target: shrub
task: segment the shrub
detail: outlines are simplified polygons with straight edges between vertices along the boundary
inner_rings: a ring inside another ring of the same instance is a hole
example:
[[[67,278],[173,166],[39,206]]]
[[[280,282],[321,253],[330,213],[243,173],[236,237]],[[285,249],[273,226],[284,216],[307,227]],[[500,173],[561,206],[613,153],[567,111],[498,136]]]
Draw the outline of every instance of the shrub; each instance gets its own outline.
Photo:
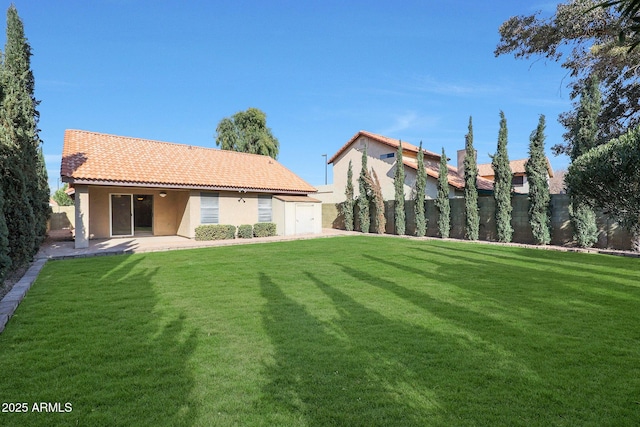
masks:
[[[569,207],[570,220],[574,230],[574,238],[578,247],[591,247],[597,242],[599,233],[596,222],[596,216],[594,210],[588,204],[576,197],[572,197],[572,201]]]
[[[201,225],[195,228],[195,240],[200,241],[214,240],[233,239],[235,238],[236,227],[232,225],[225,225],[210,224],[206,225]]]
[[[253,226],[249,224],[246,224],[238,226],[237,234],[238,234],[237,238],[252,238],[253,236]]]
[[[268,237],[276,235],[276,223],[256,223],[253,227],[253,235],[256,237]]]

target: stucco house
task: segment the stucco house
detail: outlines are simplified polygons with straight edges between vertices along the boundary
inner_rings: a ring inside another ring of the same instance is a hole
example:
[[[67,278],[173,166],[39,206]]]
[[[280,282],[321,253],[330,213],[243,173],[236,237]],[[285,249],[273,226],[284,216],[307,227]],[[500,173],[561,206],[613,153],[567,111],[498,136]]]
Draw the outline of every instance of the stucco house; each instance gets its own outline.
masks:
[[[367,165],[369,169],[375,170],[380,182],[382,192],[385,200],[393,200],[395,196],[394,178],[396,165],[396,155],[400,140],[391,138],[365,131],[359,131],[350,139],[328,160],[328,164],[333,164],[333,185],[324,187],[319,185],[320,190],[317,196],[325,202],[338,203],[344,201],[348,167],[350,160],[352,164],[354,192],[356,197],[359,193],[357,180],[362,166],[362,153],[366,145],[367,151]],[[414,190],[417,173],[417,155],[419,151],[419,147],[402,140],[403,163],[405,167],[405,176],[404,187],[405,199],[410,199]],[[439,168],[441,155],[427,150],[423,149],[423,157],[427,179],[425,198],[430,199],[437,199]],[[458,166],[448,165],[448,171],[449,197],[463,196],[465,183],[463,164],[465,150],[460,150],[458,154]],[[477,181],[478,192],[491,193],[493,188],[493,182],[479,177]]]
[[[316,189],[272,158],[265,156],[77,130],[67,130],[65,134],[61,168],[62,181],[68,183],[75,190],[75,248],[87,247],[90,239],[148,235],[153,236],[176,235],[195,238],[195,228],[202,224],[225,224],[236,225],[275,222],[278,235],[321,233],[321,202],[308,195],[315,193]]]
[[[529,184],[527,179],[525,165],[528,159],[510,160],[510,166],[512,173],[512,188],[515,193],[524,194],[529,194]],[[491,163],[478,164],[478,175],[493,182],[494,180],[494,172]],[[554,176],[552,167],[548,158],[546,158],[547,162],[547,182]]]

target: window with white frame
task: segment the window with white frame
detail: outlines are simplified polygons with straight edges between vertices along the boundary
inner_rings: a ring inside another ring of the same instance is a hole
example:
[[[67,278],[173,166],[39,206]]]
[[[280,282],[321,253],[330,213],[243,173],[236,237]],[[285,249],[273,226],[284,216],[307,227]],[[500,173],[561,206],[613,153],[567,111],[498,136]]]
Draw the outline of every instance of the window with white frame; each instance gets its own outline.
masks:
[[[200,193],[200,200],[201,224],[218,224],[219,220],[219,197],[218,193]]]
[[[258,195],[258,222],[272,222],[272,197],[269,195]]]

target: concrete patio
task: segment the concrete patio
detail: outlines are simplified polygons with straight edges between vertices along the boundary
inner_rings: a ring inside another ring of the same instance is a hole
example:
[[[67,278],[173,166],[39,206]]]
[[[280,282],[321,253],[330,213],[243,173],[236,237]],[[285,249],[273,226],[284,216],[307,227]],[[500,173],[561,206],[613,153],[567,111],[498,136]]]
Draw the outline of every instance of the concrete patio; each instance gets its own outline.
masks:
[[[52,235],[41,247],[35,259],[63,259],[110,255],[139,253],[198,248],[246,244],[251,244],[332,237],[359,233],[333,229],[323,229],[321,234],[312,234],[289,236],[277,236],[260,238],[205,241],[199,241],[179,236],[147,236],[89,240],[89,248],[75,249],[73,240],[69,240],[70,236]]]

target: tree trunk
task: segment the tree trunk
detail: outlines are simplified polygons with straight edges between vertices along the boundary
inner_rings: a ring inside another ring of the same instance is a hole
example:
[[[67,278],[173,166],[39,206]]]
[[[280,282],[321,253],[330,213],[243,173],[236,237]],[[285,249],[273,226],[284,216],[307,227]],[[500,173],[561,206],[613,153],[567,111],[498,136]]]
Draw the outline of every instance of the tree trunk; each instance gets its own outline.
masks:
[[[632,250],[636,252],[640,252],[640,222],[637,223],[631,227],[631,246]]]

